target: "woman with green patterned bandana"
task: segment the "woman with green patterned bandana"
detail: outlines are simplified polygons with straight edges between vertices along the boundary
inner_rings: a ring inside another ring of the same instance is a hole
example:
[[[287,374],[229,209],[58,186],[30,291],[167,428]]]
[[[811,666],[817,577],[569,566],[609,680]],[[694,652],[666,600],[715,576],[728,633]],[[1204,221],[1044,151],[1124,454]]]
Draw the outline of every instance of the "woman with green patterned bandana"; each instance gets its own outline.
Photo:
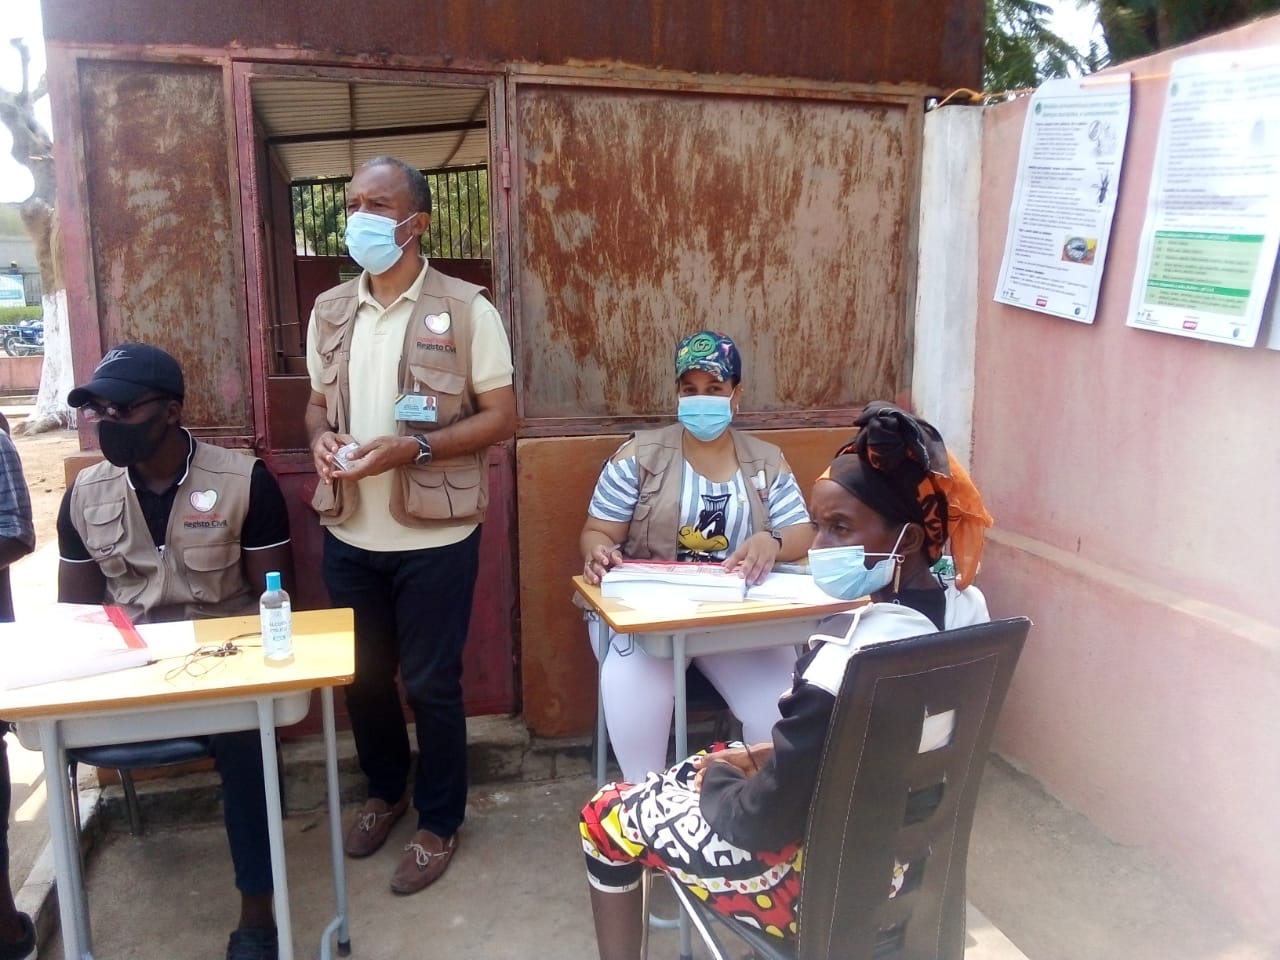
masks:
[[[580,540],[586,582],[597,584],[608,569],[628,559],[685,562],[719,562],[752,585],[761,581],[777,562],[803,559],[814,535],[801,491],[780,449],[730,426],[742,398],[742,362],[736,345],[724,334],[704,330],[684,338],[677,347],[674,366],[678,421],[664,428],[637,432],[608,460],[597,483]],[[664,768],[673,713],[674,681],[669,663],[648,657],[628,636],[610,635],[611,649],[601,672],[601,688],[610,740],[625,778],[634,781]],[[778,718],[777,696],[789,681],[794,652],[785,647],[695,658],[695,662],[742,723],[747,742],[766,735]],[[599,651],[600,631],[609,629],[596,618],[588,621],[593,651]]]

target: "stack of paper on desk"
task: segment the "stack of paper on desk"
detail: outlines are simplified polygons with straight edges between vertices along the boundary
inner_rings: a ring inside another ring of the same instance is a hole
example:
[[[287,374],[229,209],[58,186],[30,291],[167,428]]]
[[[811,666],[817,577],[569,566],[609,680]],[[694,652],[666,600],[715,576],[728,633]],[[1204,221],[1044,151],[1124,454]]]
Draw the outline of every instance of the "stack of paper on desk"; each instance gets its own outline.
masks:
[[[762,582],[748,589],[746,599],[753,600],[794,603],[809,605],[825,605],[833,603],[837,600],[823,591],[815,582],[809,573],[770,572]]]
[[[601,585],[601,596],[627,601],[642,596],[648,598],[661,592],[686,601],[743,601],[746,591],[745,581],[735,573],[726,573],[721,565],[716,563],[672,563],[627,561],[605,573]]]
[[[0,624],[0,688],[12,689],[110,672],[143,664],[154,658],[153,652],[120,608],[98,605],[54,604],[15,623]]]

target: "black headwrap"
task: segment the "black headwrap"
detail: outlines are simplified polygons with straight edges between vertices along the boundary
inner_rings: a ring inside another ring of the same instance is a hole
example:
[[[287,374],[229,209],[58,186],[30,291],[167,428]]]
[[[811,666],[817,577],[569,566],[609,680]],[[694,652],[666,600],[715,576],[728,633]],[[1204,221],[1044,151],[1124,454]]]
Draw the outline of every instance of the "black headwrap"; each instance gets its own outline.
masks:
[[[961,589],[968,585],[980,562],[984,530],[993,522],[964,467],[951,457],[937,429],[927,422],[887,402],[877,401],[868,404],[854,422],[860,431],[840,449],[824,476],[838,483],[890,522],[917,522],[925,530],[927,555],[933,560],[940,558],[950,535]]]

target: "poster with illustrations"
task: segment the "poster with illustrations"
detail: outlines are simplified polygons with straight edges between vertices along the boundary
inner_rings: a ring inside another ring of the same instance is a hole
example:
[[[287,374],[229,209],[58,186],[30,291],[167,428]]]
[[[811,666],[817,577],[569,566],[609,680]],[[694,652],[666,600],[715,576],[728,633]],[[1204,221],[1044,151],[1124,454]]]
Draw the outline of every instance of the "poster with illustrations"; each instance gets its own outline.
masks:
[[[1051,80],[1041,85],[1031,99],[1024,127],[1006,242],[994,300],[1085,323],[1094,321],[1120,177],[1130,114],[1131,75],[1109,74],[1094,78]]]
[[[1280,235],[1280,48],[1189,56],[1173,63],[1157,147],[1127,322],[1131,327],[1245,347],[1255,345],[1275,266]]]

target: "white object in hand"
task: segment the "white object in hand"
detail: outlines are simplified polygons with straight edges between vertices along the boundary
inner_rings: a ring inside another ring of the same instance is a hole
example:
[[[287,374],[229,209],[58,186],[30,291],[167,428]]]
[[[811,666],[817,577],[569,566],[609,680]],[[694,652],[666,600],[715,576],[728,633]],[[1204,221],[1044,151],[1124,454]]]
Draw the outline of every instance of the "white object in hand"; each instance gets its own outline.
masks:
[[[344,445],[333,453],[333,459],[336,466],[343,471],[350,469],[351,465],[350,457],[360,446],[359,442],[353,441]]]

